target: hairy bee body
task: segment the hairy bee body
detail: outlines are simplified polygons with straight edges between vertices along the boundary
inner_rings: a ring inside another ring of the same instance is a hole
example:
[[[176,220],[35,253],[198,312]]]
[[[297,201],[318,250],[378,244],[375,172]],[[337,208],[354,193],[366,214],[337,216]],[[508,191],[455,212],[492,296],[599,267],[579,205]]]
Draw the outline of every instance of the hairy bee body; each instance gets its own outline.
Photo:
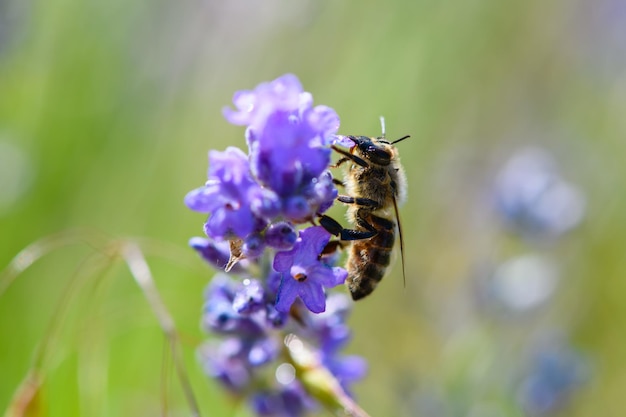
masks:
[[[361,136],[348,136],[356,145],[350,149],[350,154],[357,158],[346,158],[348,163],[345,172],[344,180],[347,196],[340,196],[339,200],[348,204],[347,218],[357,233],[365,234],[375,232],[372,237],[353,240],[349,252],[346,268],[348,272],[347,285],[355,301],[370,294],[382,279],[390,263],[396,232],[397,204],[402,203],[406,196],[406,176],[400,163],[397,148],[383,138],[372,138]],[[360,159],[367,164],[355,163],[355,159]]]
[[[371,238],[366,240],[358,241],[353,242],[351,247],[346,265],[348,276],[346,283],[351,293],[354,300],[358,300],[372,293],[385,274],[387,268],[390,262],[390,258],[395,240],[395,223],[391,222],[391,228],[378,228],[378,234]]]

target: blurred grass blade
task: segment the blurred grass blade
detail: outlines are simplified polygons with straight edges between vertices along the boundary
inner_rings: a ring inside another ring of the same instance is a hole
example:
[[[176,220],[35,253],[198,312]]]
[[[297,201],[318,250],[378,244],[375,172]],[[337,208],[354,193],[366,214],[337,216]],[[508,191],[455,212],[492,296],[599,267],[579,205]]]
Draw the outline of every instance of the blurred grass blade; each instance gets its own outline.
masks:
[[[152,309],[167,340],[164,350],[162,394],[162,403],[163,415],[167,415],[168,404],[167,393],[169,386],[167,382],[168,369],[172,363],[167,358],[170,354],[187,402],[192,412],[191,416],[200,416],[199,409],[184,366],[177,333],[174,321],[160,297],[153,280],[151,272],[140,248],[137,243],[125,240],[114,240],[103,234],[85,230],[71,230],[44,237],[29,245],[17,254],[0,274],[0,296],[2,296],[15,280],[27,269],[44,256],[58,249],[69,246],[82,244],[92,248],[94,252],[82,260],[63,290],[61,298],[57,303],[45,333],[35,350],[28,374],[16,390],[5,412],[4,417],[21,417],[42,415],[41,394],[44,385],[50,357],[57,350],[53,345],[58,342],[58,334],[67,318],[70,307],[78,295],[81,287],[86,284],[97,285],[102,279],[103,271],[113,266],[116,259],[123,259]],[[151,242],[151,246],[158,248],[158,244]]]
[[[128,242],[122,246],[123,256],[129,268],[132,275],[144,294],[159,322],[162,329],[169,341],[175,368],[187,401],[191,409],[193,416],[200,416],[199,407],[196,399],[193,393],[190,382],[183,363],[183,359],[179,349],[177,349],[179,343],[174,321],[162,300],[156,287],[149,267],[139,247],[134,242]]]
[[[0,298],[19,275],[42,257],[51,252],[66,246],[84,244],[95,249],[103,247],[110,238],[101,233],[91,230],[76,229],[64,231],[51,235],[42,238],[29,245],[18,253],[0,273]]]
[[[94,257],[100,258],[103,253],[99,251],[83,260],[66,285],[52,315],[44,335],[34,352],[31,366],[25,378],[16,390],[12,400],[8,406],[5,416],[36,416],[41,415],[40,394],[44,383],[47,360],[51,352],[55,352],[54,343],[58,341],[57,337],[62,324],[66,318],[72,299],[78,292],[80,283],[85,283],[85,277],[93,275],[84,269],[88,266],[93,266]],[[19,275],[43,256],[62,247],[79,244],[86,244],[96,249],[102,249],[106,241],[103,236],[94,232],[83,230],[71,230],[44,237],[28,246],[17,254],[0,275],[0,297],[4,292]]]
[[[43,407],[42,405],[41,390],[43,382],[43,378],[37,370],[32,369],[27,375],[16,391],[3,417],[36,417],[44,415],[42,411]]]

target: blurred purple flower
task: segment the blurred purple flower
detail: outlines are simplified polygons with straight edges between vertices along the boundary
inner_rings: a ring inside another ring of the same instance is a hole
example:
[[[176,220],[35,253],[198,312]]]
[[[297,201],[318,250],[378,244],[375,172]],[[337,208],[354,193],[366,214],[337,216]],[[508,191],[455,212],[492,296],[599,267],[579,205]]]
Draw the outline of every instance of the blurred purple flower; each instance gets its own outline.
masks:
[[[232,336],[217,344],[210,344],[205,348],[204,365],[211,375],[223,381],[227,387],[238,390],[239,384],[234,382],[242,380],[242,375],[252,374],[252,369],[265,364],[275,359],[279,353],[280,342],[270,335],[270,331],[274,323],[269,314],[274,308],[271,301],[267,299],[262,285],[259,281],[248,279],[241,283],[237,283],[224,274],[218,274],[212,281],[206,293],[206,299],[203,315],[203,323],[205,328],[214,332]]]
[[[307,228],[302,231],[292,250],[284,252],[278,252],[275,257],[273,266],[276,271],[282,273],[281,282],[277,295],[276,308],[280,311],[288,311],[296,298],[300,297],[308,309],[315,313],[324,312],[326,303],[325,298],[324,287],[332,287],[342,284],[347,276],[347,271],[338,267],[330,267],[319,260],[319,256],[330,239],[330,234],[321,226]]]
[[[254,395],[251,402],[252,408],[259,416],[284,417],[299,417],[304,415],[308,411],[315,408],[315,405],[299,384],[292,383],[278,391],[263,391]]]
[[[308,328],[312,333],[312,337],[316,340],[320,347],[321,358],[323,363],[337,379],[345,390],[349,392],[349,385],[354,382],[363,378],[367,372],[367,362],[359,356],[346,356],[339,355],[339,351],[347,344],[351,337],[351,332],[346,322],[350,309],[351,302],[346,294],[334,293],[327,298],[326,309],[323,313],[312,315],[308,324]]]
[[[233,392],[244,392],[247,386],[250,384],[252,371],[247,362],[238,354],[242,342],[237,337],[233,337],[219,342],[209,342],[202,346],[198,354],[206,375],[219,381],[225,387]]]
[[[362,357],[355,355],[325,355],[323,358],[323,364],[335,377],[339,382],[344,390],[348,393],[350,393],[350,385],[355,382],[362,379],[366,376],[368,369],[367,361]]]
[[[234,295],[232,304],[233,308],[236,312],[241,314],[246,313],[250,313],[264,309],[265,299],[265,291],[261,282],[257,280],[245,279]]]
[[[540,149],[530,148],[518,153],[508,161],[497,177],[495,188],[496,207],[507,222],[522,234],[534,237],[546,237],[555,238],[572,229],[581,221],[585,210],[585,200],[580,190],[562,179],[556,171],[554,162],[546,152]]]
[[[526,412],[531,416],[543,416],[553,413],[563,406],[569,398],[589,377],[590,372],[587,360],[564,342],[560,341],[541,348],[534,354],[528,367],[528,372],[519,388],[518,399]]]
[[[263,337],[265,330],[265,323],[262,321],[263,317],[253,316],[244,312],[260,309],[251,305],[253,301],[262,304],[264,295],[257,282],[249,280],[245,283],[237,283],[224,274],[218,274],[212,280],[205,294],[205,302],[203,310],[203,324],[206,329],[221,334],[237,334],[249,337]],[[254,292],[260,290],[260,294]],[[238,297],[244,300],[239,299],[235,302]]]
[[[312,332],[311,337],[315,339],[320,347],[321,351],[329,354],[333,354],[343,347],[349,340],[351,336],[350,328],[347,325],[346,321],[350,310],[351,300],[345,294],[335,293],[328,296],[326,303],[326,310],[322,313],[311,316],[310,321],[306,327]]]
[[[477,281],[477,293],[480,308],[491,314],[498,319],[507,319],[518,318],[525,314],[533,313],[550,301],[557,291],[560,278],[559,268],[555,261],[546,255],[531,252],[513,257],[495,265],[490,265],[486,267],[483,273],[479,275]]]

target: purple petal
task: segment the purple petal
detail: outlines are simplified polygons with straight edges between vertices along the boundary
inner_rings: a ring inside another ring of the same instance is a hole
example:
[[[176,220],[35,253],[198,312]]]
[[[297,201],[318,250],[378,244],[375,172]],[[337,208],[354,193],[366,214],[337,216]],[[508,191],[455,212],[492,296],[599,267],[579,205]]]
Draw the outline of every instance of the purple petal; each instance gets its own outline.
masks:
[[[330,233],[321,226],[315,226],[302,230],[300,233],[300,245],[296,244],[297,248],[299,246],[294,263],[299,263],[307,265],[318,263],[318,257],[328,243],[331,237]]]
[[[204,230],[206,235],[215,239],[223,240],[226,236],[227,228],[225,224],[226,218],[226,214],[225,210],[218,210],[211,214],[204,226]]]
[[[219,209],[212,213],[205,224],[205,232],[209,237],[220,240],[230,238],[233,234],[240,238],[244,238],[253,231],[256,224],[256,221],[247,207],[240,210]]]
[[[277,294],[280,287],[282,275],[282,272],[279,272],[275,270],[273,270],[268,273],[267,280],[266,280],[269,291],[274,294]],[[290,266],[286,267],[289,268]]]
[[[292,267],[293,263],[293,259],[296,248],[289,251],[285,251],[276,253],[273,264],[273,269],[278,272],[286,272]]]
[[[331,150],[327,148],[309,148],[305,150],[306,158],[302,158],[304,165],[304,169],[307,174],[309,178],[314,177],[315,178],[321,175],[328,167],[330,163],[331,159]]]
[[[297,297],[298,295],[298,282],[296,281],[288,274],[283,273],[281,278],[281,282],[278,291],[275,307],[277,311],[284,312],[289,312],[291,306]]]
[[[338,130],[340,123],[339,117],[333,108],[320,105],[312,109],[306,116],[307,122],[314,131],[320,132],[321,138],[322,140],[319,146],[326,146],[330,145],[334,138],[334,135]]]
[[[233,102],[237,108],[237,111],[233,110],[228,107],[223,107],[223,115],[231,124],[238,125],[245,125],[250,124],[251,114],[255,107],[257,97],[255,93],[247,90],[235,92],[233,98]]]
[[[261,218],[270,219],[274,218],[280,213],[281,207],[281,202],[279,196],[273,191],[267,188],[255,187],[250,189],[247,197],[250,202],[250,208],[253,213]]]
[[[298,109],[301,102],[302,86],[296,76],[292,74],[286,74],[269,83],[261,83],[252,91],[245,90],[238,92],[234,95],[233,101],[238,110],[232,110],[229,108],[223,108],[223,116],[231,123],[239,125],[246,125],[257,128],[262,128],[267,121],[268,116],[277,111],[283,111],[292,112]]]
[[[239,184],[249,177],[249,164],[247,155],[238,147],[227,147],[225,151],[209,151],[209,178],[214,177],[223,182]]]
[[[325,287],[330,288],[344,283],[347,276],[347,271],[340,267],[336,267],[330,268],[324,265],[320,265],[316,267],[309,271],[309,277],[319,283]]]
[[[315,282],[309,279],[308,278],[306,282],[298,283],[298,292],[301,298],[305,305],[311,312],[316,313],[320,313],[325,311],[325,294],[322,286]]]
[[[219,196],[219,184],[214,183],[192,190],[184,197],[184,203],[192,210],[207,214],[219,207],[219,199],[215,197]]]
[[[356,144],[356,143],[347,136],[341,135],[335,135],[332,139],[332,143],[346,148],[351,148],[357,145]]]
[[[294,110],[298,108],[300,104],[300,94],[303,93],[303,88],[298,78],[293,74],[286,74],[269,83],[270,94],[276,105],[280,110]]]

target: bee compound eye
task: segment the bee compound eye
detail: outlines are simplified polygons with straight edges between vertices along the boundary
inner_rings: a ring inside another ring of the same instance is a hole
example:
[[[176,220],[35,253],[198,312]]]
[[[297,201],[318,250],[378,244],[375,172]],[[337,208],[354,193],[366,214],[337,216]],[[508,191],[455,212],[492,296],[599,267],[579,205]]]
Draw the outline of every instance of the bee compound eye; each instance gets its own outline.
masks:
[[[381,163],[389,163],[389,162],[391,158],[390,154],[385,150],[379,147],[373,145],[368,148],[367,152],[370,157],[370,159],[376,162]]]

